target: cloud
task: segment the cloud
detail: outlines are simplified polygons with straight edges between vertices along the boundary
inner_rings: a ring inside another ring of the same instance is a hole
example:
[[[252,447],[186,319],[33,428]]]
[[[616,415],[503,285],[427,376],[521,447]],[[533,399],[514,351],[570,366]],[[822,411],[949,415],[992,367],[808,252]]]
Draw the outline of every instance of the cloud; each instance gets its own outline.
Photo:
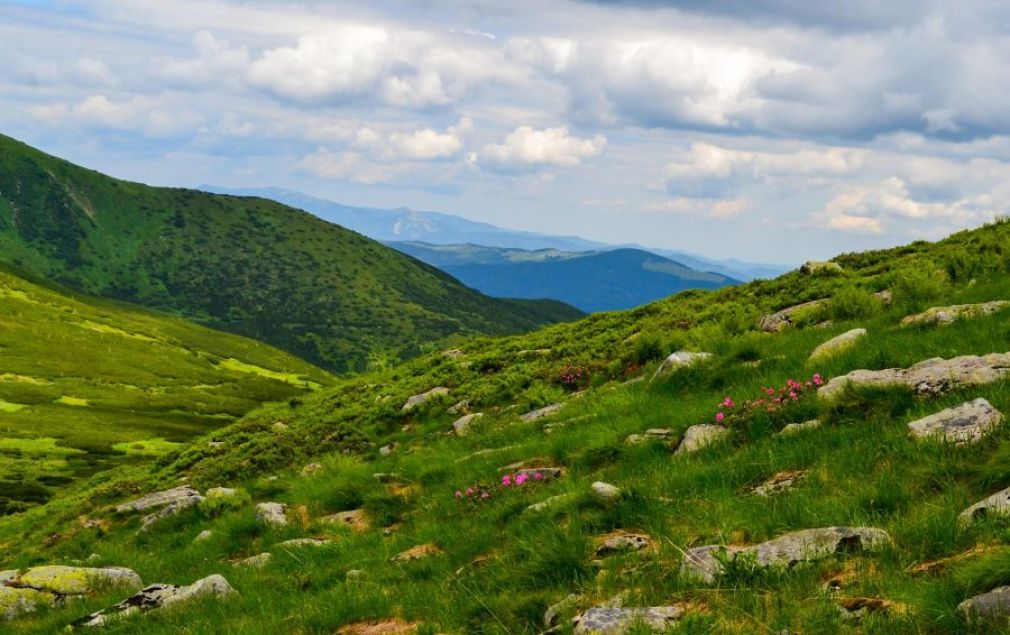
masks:
[[[392,179],[393,173],[389,167],[377,164],[369,160],[357,152],[343,152],[335,153],[325,147],[320,147],[314,152],[303,158],[296,166],[300,170],[325,179],[338,180],[370,185],[386,182]]]
[[[32,107],[29,112],[34,118],[54,126],[67,126],[73,124],[94,128],[137,132],[150,137],[168,137],[190,132],[202,122],[202,117],[193,111],[171,106],[154,97],[137,96],[121,100],[111,99],[103,94],[91,94],[77,103],[55,102],[42,104]]]
[[[677,197],[646,207],[645,211],[649,212],[681,214],[686,216],[705,217],[716,219],[723,219],[732,218],[749,209],[753,203],[745,197],[725,199],[690,197]]]
[[[501,142],[487,145],[479,155],[480,163],[493,170],[512,171],[520,171],[550,167],[569,167],[579,165],[583,160],[597,156],[602,152],[607,143],[607,139],[599,134],[591,138],[580,138],[570,134],[567,127],[536,129],[529,126],[519,126]]]

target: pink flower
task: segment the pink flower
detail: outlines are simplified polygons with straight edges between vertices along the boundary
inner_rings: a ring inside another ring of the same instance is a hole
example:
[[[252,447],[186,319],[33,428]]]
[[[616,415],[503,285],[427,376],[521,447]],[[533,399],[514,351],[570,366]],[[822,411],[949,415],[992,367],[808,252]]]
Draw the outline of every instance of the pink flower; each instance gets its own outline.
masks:
[[[512,479],[510,475],[506,475],[502,477],[502,486],[507,487],[509,487],[512,483]]]
[[[813,375],[813,383],[818,386],[820,386],[823,382],[821,375],[817,373]]]
[[[733,408],[735,405],[734,401],[729,397],[727,395],[722,403],[722,406],[728,408]]]
[[[474,493],[474,491],[472,487],[466,489],[466,496],[469,497],[473,495]]]
[[[462,497],[463,494],[462,493],[460,490],[456,490],[455,492],[455,496],[457,499]]]
[[[535,480],[539,481],[544,479],[542,472],[536,472],[534,476]]]
[[[774,395],[776,393],[775,392],[774,388],[770,387],[766,389],[766,393],[770,396]]]
[[[481,499],[485,499],[489,498],[489,496],[488,492],[484,491],[486,492],[482,492],[480,497]]]
[[[718,412],[715,416],[715,420],[718,422],[722,422],[725,418],[725,416],[722,412]]]
[[[520,473],[515,476],[515,484],[520,485],[524,484],[528,479],[528,475],[524,473]]]

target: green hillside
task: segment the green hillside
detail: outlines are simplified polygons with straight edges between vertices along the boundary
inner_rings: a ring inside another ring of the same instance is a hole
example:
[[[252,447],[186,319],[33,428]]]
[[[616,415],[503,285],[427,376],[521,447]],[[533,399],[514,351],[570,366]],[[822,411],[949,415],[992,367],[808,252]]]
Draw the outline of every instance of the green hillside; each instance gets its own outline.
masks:
[[[998,510],[967,523],[957,521],[962,509],[1010,485],[1010,430],[1004,425],[970,446],[912,439],[907,423],[980,397],[1010,415],[1010,364],[1005,356],[986,358],[986,372],[938,373],[919,386],[846,387],[830,396],[817,390],[858,369],[908,368],[926,359],[1010,352],[1010,312],[978,310],[948,324],[902,322],[929,307],[1010,299],[1010,223],[1003,222],[932,244],[837,257],[833,264],[717,291],[690,291],[634,311],[605,314],[515,337],[473,340],[454,350],[431,353],[385,373],[364,376],[295,401],[273,404],[162,458],[153,468],[124,467],[40,508],[0,520],[0,569],[81,562],[130,567],[147,582],[187,584],[211,574],[222,574],[238,592],[110,623],[105,633],[533,633],[548,630],[544,611],[557,604],[557,632],[572,632],[571,617],[601,606],[664,607],[672,633],[1007,633],[1005,623],[969,622],[957,606],[967,598],[1010,582],[1010,518]],[[700,580],[681,573],[688,551],[704,545],[752,546],[803,529],[834,527],[872,528],[825,544],[783,566],[760,567],[776,550],[716,556],[714,580]],[[181,477],[202,492],[219,485],[240,489],[229,499],[186,509],[140,533],[138,515],[112,512],[110,507],[146,493],[178,485]],[[128,595],[100,585],[81,599],[8,622],[11,633],[51,633]],[[723,439],[694,453],[677,444],[690,426],[721,421]],[[711,353],[710,358],[649,382],[664,357],[678,349]],[[850,347],[811,362],[814,348],[857,327],[867,332]],[[286,503],[285,527],[257,521],[256,503]],[[794,483],[766,498],[750,491],[771,478]],[[403,410],[409,396],[444,387],[417,408]],[[480,414],[461,435],[451,432],[465,410]],[[784,436],[785,425],[816,419],[820,426]],[[562,404],[538,419],[521,414],[550,404]],[[271,552],[255,566],[244,559]],[[80,524],[82,513],[102,523]],[[283,540],[316,539],[282,547]],[[651,632],[641,623],[631,633]]]
[[[11,513],[45,500],[70,481],[122,463],[147,459],[164,454],[199,435],[227,424],[265,401],[289,400],[334,382],[328,374],[295,357],[252,340],[207,329],[178,319],[154,314],[121,303],[78,296],[29,282],[9,271],[0,268],[0,514]]]
[[[89,294],[110,297],[176,313],[220,329],[256,338],[336,371],[363,369],[370,361],[416,356],[422,347],[464,335],[517,333],[551,322],[578,317],[580,312],[559,303],[500,302],[472,291],[445,274],[364,237],[300,211],[263,199],[209,194],[191,190],[159,188],[117,180],[55,158],[0,135],[0,261]]]

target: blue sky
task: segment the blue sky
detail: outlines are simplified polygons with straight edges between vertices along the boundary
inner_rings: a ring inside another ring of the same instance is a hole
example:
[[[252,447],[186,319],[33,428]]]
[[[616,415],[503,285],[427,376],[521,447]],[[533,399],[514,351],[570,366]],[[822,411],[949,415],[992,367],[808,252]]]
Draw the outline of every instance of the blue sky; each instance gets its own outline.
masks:
[[[181,0],[0,1],[0,131],[82,164],[125,178],[166,185],[280,186],[356,205],[435,209],[509,227],[689,250],[712,256],[788,262],[942,236],[989,220],[1010,208],[1010,91],[1004,90],[1010,64],[1010,4],[990,0],[809,2],[796,0],[687,0],[452,2],[444,0],[352,2]]]

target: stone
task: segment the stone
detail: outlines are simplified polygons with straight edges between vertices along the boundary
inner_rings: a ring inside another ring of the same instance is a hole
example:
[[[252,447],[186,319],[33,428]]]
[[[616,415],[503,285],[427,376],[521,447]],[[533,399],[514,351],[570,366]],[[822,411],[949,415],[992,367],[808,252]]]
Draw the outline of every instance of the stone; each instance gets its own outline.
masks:
[[[842,376],[834,377],[818,390],[818,395],[824,399],[832,399],[841,393],[847,385],[863,387],[907,386],[919,394],[938,395],[955,389],[991,383],[1010,376],[1010,353],[995,353],[982,356],[967,355],[950,359],[936,358],[926,360],[906,369],[895,368],[880,370],[856,370]]]
[[[57,599],[57,595],[29,588],[20,588],[0,586],[0,622],[12,620],[25,614],[34,612],[39,606],[55,606]]]
[[[388,444],[379,448],[379,453],[382,456],[388,456],[392,454],[399,445],[395,442],[394,443]]]
[[[472,414],[464,415],[452,423],[453,430],[456,436],[464,436],[468,433],[473,422],[478,419],[484,416],[483,413],[474,413]]]
[[[198,543],[205,542],[209,540],[213,537],[213,530],[203,530],[194,538],[193,542]]]
[[[958,521],[962,523],[969,523],[990,516],[1005,516],[1010,515],[1010,488],[1006,488],[972,505],[963,511],[958,517]]]
[[[116,512],[123,513],[134,511],[141,511],[157,507],[161,507],[177,501],[200,496],[199,491],[187,486],[181,486],[167,490],[152,493],[138,499],[118,505],[115,509]]]
[[[578,635],[622,635],[629,632],[633,627],[640,626],[656,632],[667,632],[685,612],[681,607],[660,607],[609,608],[595,607],[588,610],[576,619],[574,633]]]
[[[829,299],[819,299],[786,308],[772,314],[763,316],[759,324],[760,329],[765,332],[774,333],[789,327],[793,324],[794,317],[799,313],[817,308],[827,303]]]
[[[957,608],[970,622],[985,621],[998,621],[1003,622],[1010,618],[1010,586],[1001,586],[982,594],[977,595],[960,603]]]
[[[233,566],[240,567],[262,568],[268,565],[273,558],[272,554],[268,552],[264,552],[235,562]]]
[[[879,598],[859,597],[842,599],[838,606],[840,614],[843,620],[853,622],[862,620],[866,616],[870,614],[878,614],[889,613],[895,608],[891,601]]]
[[[706,447],[729,437],[731,433],[730,430],[721,425],[711,424],[699,424],[690,427],[686,430],[675,452],[678,455],[696,452]]]
[[[810,356],[808,361],[820,360],[838,354],[855,346],[859,339],[866,336],[867,332],[865,328],[856,328],[839,335],[823,343],[814,349]]]
[[[286,526],[288,523],[287,514],[287,506],[281,503],[271,502],[264,502],[256,505],[256,520],[262,524],[270,526]]]
[[[722,560],[739,558],[743,554],[753,562],[754,566],[762,568],[773,567],[790,568],[800,563],[818,560],[838,554],[877,551],[892,542],[889,535],[882,530],[874,528],[827,527],[796,531],[750,547],[711,545],[691,549],[686,552],[680,568],[681,576],[712,584],[723,569]]]
[[[610,505],[616,503],[622,497],[622,491],[616,486],[603,482],[598,481],[591,484],[590,489],[590,494],[596,502],[606,505]]]
[[[657,369],[653,375],[652,380],[654,380],[665,377],[682,368],[696,364],[711,358],[711,353],[701,352],[697,353],[681,350],[673,353],[666,358]]]
[[[843,268],[837,263],[829,261],[812,261],[805,262],[800,268],[800,272],[805,275],[824,274],[837,274],[843,272]]]
[[[816,419],[800,423],[792,423],[788,424],[781,429],[778,434],[782,436],[788,436],[800,433],[806,431],[818,428],[821,426],[821,422]]]
[[[977,443],[986,437],[1003,419],[1002,414],[983,398],[946,409],[908,424],[909,434],[912,438],[925,439],[937,439],[960,445]]]
[[[665,428],[655,428],[647,430],[641,434],[634,434],[630,435],[625,439],[625,443],[631,445],[636,445],[653,441],[658,441],[667,442],[672,438],[673,434],[672,430]]]
[[[332,540],[315,538],[297,538],[284,541],[275,545],[276,548],[291,549],[298,549],[308,547],[316,547],[316,548],[329,546],[333,544]]]
[[[426,392],[409,397],[401,409],[401,413],[409,413],[415,410],[427,402],[435,398],[447,395],[449,394],[449,389],[445,387],[437,387],[431,389]]]
[[[410,562],[426,558],[444,553],[443,550],[433,543],[422,544],[406,550],[398,554],[392,558],[392,562]]]
[[[757,496],[768,497],[782,492],[792,488],[798,482],[807,477],[807,471],[803,470],[795,470],[793,471],[780,471],[767,480],[751,489],[750,493]]]
[[[283,422],[277,421],[272,426],[273,430],[277,432],[284,432],[288,430],[289,426]]]
[[[561,478],[564,472],[563,468],[555,467],[543,467],[541,468],[525,468],[516,470],[514,476],[524,475],[529,481],[546,481]]]
[[[447,413],[451,415],[457,415],[468,414],[471,409],[471,404],[470,400],[465,399],[458,402],[452,406],[447,409]]]
[[[529,422],[536,421],[554,414],[558,412],[563,408],[564,404],[560,403],[556,403],[528,412],[520,416],[520,419],[524,422]]]
[[[602,557],[617,554],[643,550],[652,546],[652,539],[647,535],[619,530],[602,536],[597,539],[595,553],[596,557]]]
[[[537,513],[562,504],[574,498],[573,494],[560,494],[548,498],[540,502],[528,506],[525,511],[532,513]]]
[[[960,319],[983,317],[991,315],[1010,307],[1010,301],[993,301],[979,304],[965,304],[931,308],[922,313],[908,316],[901,321],[901,326],[934,324],[939,325],[948,325]]]
[[[137,589],[143,586],[140,576],[130,569],[119,567],[96,568],[55,565],[34,567],[5,581],[4,585],[29,588],[62,596],[86,595],[98,589],[113,586]]]
[[[364,578],[366,575],[365,571],[357,569],[351,569],[346,572],[345,577],[346,580],[356,580]]]
[[[140,532],[148,531],[154,524],[163,519],[177,515],[188,509],[196,506],[205,499],[198,495],[178,499],[166,505],[159,510],[153,513],[142,517]]]
[[[300,472],[301,477],[309,477],[313,476],[319,472],[323,470],[323,466],[319,463],[314,462],[304,466]]]
[[[224,577],[214,574],[186,586],[179,586],[164,584],[151,585],[143,589],[136,594],[114,606],[92,614],[73,623],[74,627],[94,627],[103,626],[114,620],[136,614],[165,608],[201,598],[213,597],[224,599],[237,594]]]
[[[579,600],[579,595],[572,593],[561,600],[549,606],[546,610],[543,617],[543,624],[545,628],[550,629],[559,625],[563,614],[573,611],[577,607]]]

